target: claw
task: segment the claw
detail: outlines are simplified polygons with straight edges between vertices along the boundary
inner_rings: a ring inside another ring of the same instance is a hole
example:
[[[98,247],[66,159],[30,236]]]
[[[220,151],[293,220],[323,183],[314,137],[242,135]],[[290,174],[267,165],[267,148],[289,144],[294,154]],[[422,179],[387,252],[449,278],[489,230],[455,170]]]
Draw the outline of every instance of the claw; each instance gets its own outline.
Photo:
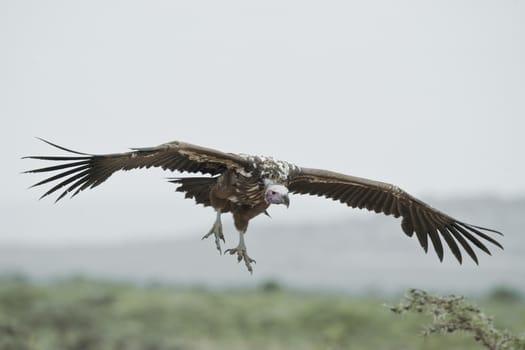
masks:
[[[256,261],[250,257],[248,255],[246,250],[247,249],[242,246],[237,246],[239,247],[227,249],[224,253],[225,254],[229,253],[231,255],[237,254],[237,260],[239,264],[243,259],[247,268],[250,273],[253,273],[253,269],[251,265],[251,263],[256,263]]]
[[[209,237],[213,234],[215,239],[215,243],[218,251],[222,256],[222,251],[220,243],[220,239],[224,242],[226,241],[225,240],[222,229],[222,225],[220,221],[216,221],[208,233],[202,237],[202,240]]]

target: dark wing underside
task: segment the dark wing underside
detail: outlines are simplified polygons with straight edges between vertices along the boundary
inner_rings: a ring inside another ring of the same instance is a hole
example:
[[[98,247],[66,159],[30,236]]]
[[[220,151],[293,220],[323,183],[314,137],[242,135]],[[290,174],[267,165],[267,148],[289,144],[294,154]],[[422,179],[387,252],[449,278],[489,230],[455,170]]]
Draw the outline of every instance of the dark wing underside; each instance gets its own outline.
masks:
[[[176,189],[176,191],[185,193],[185,198],[190,198],[194,199],[197,204],[201,204],[205,206],[212,206],[210,198],[210,194],[211,188],[215,185],[217,181],[217,177],[186,177],[182,178],[170,178],[169,182],[179,185]]]
[[[217,175],[228,169],[241,169],[247,167],[248,163],[242,158],[236,155],[177,141],[164,144],[156,147],[142,148],[134,148],[131,152],[101,155],[87,154],[71,150],[41,139],[50,145],[72,154],[68,156],[29,156],[24,158],[59,162],[59,164],[47,167],[30,170],[24,173],[55,173],[55,174],[33,185],[33,187],[51,183],[55,184],[40,198],[45,197],[61,189],[62,193],[55,199],[58,201],[69,193],[73,196],[86,189],[95,187],[102,183],[116,171],[142,168],[159,167],[166,170]]]
[[[499,247],[503,248],[498,242],[484,232],[501,233],[497,231],[465,223],[455,219],[443,213],[414,197],[397,187],[390,184],[318,169],[302,168],[290,176],[288,188],[293,193],[315,195],[337,200],[354,208],[365,208],[371,211],[403,218],[401,225],[404,232],[410,237],[415,233],[421,245],[426,253],[428,249],[428,238],[430,238],[435,251],[442,262],[443,256],[443,250],[442,239],[444,239],[449,248],[460,263],[462,262],[462,255],[458,243],[477,264],[479,262],[473,249],[472,244],[490,255],[490,252],[482,241],[487,241]]]

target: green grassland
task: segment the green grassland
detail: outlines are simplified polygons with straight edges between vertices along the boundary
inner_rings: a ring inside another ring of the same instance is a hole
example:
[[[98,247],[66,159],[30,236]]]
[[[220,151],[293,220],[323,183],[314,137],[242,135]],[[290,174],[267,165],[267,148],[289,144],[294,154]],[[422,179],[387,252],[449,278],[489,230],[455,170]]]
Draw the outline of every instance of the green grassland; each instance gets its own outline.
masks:
[[[384,304],[397,304],[399,298],[361,297],[309,293],[286,290],[270,283],[253,290],[212,291],[198,288],[181,288],[161,286],[137,286],[128,284],[80,279],[72,279],[46,284],[35,284],[18,278],[0,280],[0,350],[24,350],[28,349],[49,350],[111,350],[245,349],[480,349],[480,345],[465,334],[454,334],[422,336],[423,326],[430,321],[427,316],[411,314],[397,315]],[[494,316],[497,327],[519,334],[525,332],[525,303],[518,297],[501,293],[504,297],[478,300],[477,304],[488,314]]]

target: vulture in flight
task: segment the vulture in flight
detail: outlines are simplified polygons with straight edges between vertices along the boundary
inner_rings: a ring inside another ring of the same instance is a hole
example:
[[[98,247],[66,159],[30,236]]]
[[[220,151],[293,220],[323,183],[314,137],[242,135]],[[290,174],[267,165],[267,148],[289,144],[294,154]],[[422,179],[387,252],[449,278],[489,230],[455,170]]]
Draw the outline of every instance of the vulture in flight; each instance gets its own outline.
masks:
[[[248,254],[244,237],[251,219],[265,212],[271,204],[289,205],[289,193],[322,196],[353,207],[402,218],[401,227],[404,233],[411,237],[415,234],[422,248],[427,252],[430,240],[438,257],[442,262],[444,253],[443,240],[460,263],[462,262],[462,249],[478,264],[473,245],[490,255],[486,242],[503,248],[490,234],[502,234],[495,230],[473,225],[456,219],[434,208],[404,191],[395,185],[325,170],[301,167],[287,162],[267,157],[228,153],[183,142],[175,141],[148,148],[132,148],[130,152],[98,155],[77,152],[40,139],[48,144],[70,154],[62,156],[29,156],[24,158],[58,162],[54,165],[26,171],[26,173],[54,173],[31,187],[55,183],[41,198],[45,197],[57,191],[61,191],[56,200],[60,200],[70,192],[72,197],[84,190],[98,186],[117,171],[141,168],[159,167],[165,170],[200,174],[194,177],[169,178],[170,183],[178,184],[177,191],[184,192],[186,198],[192,198],[199,204],[212,207],[216,213],[216,218],[210,230],[203,238],[213,237],[217,248],[221,252],[221,239],[224,243],[221,215],[230,212],[233,216],[234,224],[239,233],[239,244],[225,252],[236,256],[239,262],[243,260],[248,270],[252,273],[252,263],[256,263]]]

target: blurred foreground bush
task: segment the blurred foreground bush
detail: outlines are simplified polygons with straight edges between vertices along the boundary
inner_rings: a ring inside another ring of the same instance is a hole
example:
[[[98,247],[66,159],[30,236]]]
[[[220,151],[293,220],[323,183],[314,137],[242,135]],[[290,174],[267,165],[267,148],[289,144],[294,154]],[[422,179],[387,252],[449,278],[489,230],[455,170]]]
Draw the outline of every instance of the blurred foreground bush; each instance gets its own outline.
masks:
[[[427,326],[424,331],[424,335],[463,332],[470,335],[480,344],[486,349],[495,350],[507,349],[520,350],[525,350],[525,336],[517,336],[513,335],[507,330],[503,330],[495,328],[491,317],[487,317],[478,307],[466,301],[465,297],[457,296],[436,296],[420,290],[412,289],[407,294],[405,298],[405,302],[396,307],[390,308],[396,313],[402,314],[409,311],[413,312],[426,314],[432,316],[432,323]],[[507,289],[498,289],[498,293],[491,293],[490,298],[492,299],[516,302],[518,294]]]

